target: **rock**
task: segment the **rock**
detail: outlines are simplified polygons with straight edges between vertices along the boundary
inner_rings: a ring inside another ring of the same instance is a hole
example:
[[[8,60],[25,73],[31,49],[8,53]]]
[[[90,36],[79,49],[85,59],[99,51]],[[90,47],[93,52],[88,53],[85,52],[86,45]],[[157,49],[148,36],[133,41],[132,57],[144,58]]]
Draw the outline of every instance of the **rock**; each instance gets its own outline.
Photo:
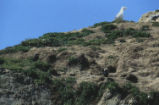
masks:
[[[115,73],[116,71],[116,67],[110,66],[106,67],[108,68],[104,68],[103,73],[106,78],[109,74],[110,73]]]
[[[109,70],[108,69],[104,69],[103,72],[104,76],[107,77],[108,77],[109,73]]]
[[[139,19],[139,22],[159,22],[159,11],[157,9],[156,11],[152,11],[145,14]]]
[[[20,73],[15,73],[11,71],[1,74],[0,75],[0,105],[52,105],[51,94],[51,90],[47,88],[44,86],[38,86],[34,85],[33,81],[30,77],[26,77],[26,76]]]
[[[129,74],[126,78],[128,80],[134,83],[137,83],[138,82],[138,78],[134,75],[133,74]]]

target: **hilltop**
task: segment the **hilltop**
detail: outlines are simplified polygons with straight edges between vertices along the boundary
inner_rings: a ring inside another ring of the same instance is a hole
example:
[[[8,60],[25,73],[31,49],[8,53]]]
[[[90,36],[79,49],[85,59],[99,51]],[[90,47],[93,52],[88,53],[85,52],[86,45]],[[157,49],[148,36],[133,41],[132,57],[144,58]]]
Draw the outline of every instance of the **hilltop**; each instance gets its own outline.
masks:
[[[26,105],[98,105],[127,105],[125,104],[134,105],[156,105],[159,103],[157,98],[159,89],[159,23],[156,22],[150,23],[139,23],[124,21],[126,22],[104,22],[98,23],[90,27],[75,31],[59,33],[47,33],[36,39],[30,39],[22,42],[18,45],[4,49],[0,51],[0,97],[1,95],[0,102],[4,105],[11,105],[8,103],[15,103],[19,105],[25,104]]]

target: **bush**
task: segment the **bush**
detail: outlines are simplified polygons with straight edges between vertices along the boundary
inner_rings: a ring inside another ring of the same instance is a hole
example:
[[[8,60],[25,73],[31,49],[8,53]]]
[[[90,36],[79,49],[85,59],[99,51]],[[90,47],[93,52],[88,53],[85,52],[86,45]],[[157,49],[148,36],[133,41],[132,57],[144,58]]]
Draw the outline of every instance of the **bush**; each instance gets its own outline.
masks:
[[[0,65],[4,63],[5,62],[4,58],[0,58]]]
[[[95,32],[87,29],[83,29],[81,32],[82,35],[83,33],[83,36],[86,36],[92,33],[93,33]]]
[[[20,51],[25,52],[29,51],[31,49],[29,48],[31,47],[27,46],[18,45],[13,47],[8,47],[5,49],[0,51],[0,54],[13,53]]]
[[[158,9],[156,10],[155,11],[155,12],[159,12],[159,9]]]
[[[53,54],[48,57],[48,61],[49,63],[53,63],[56,62],[57,58],[55,54]]]
[[[154,22],[153,21],[152,26],[157,27],[159,27],[159,22]]]
[[[49,71],[51,66],[48,64],[43,62],[37,61],[35,62],[30,59],[20,59],[4,58],[0,58],[4,60],[3,64],[0,65],[1,68],[10,69],[8,70],[13,70],[15,72],[19,72],[31,77],[32,77],[35,83],[41,85],[39,84],[44,84],[49,82],[50,80],[50,76]]]
[[[68,65],[71,66],[77,65],[79,62],[78,58],[73,56],[72,56],[70,57],[69,57],[68,61]]]
[[[140,30],[142,31],[146,31],[150,30],[149,26],[147,25],[143,25]]]
[[[96,45],[100,45],[105,43],[106,39],[92,39],[94,40],[90,40],[88,41],[83,43],[84,46]]]
[[[101,23],[97,23],[93,25],[94,28],[98,26],[101,26],[112,23],[110,22],[99,22]]]
[[[58,51],[59,53],[64,51],[68,49],[66,48],[59,48]]]
[[[122,19],[118,18],[116,19],[111,23],[118,23],[131,22],[135,22],[133,21],[124,20]]]
[[[138,38],[144,37],[148,37],[152,36],[148,33],[143,31],[137,30],[130,28],[129,29],[123,30],[118,30],[112,31],[108,34],[106,35],[107,39],[106,43],[110,44],[108,43],[114,43],[115,39],[119,38],[120,37],[133,36],[131,37]]]
[[[33,68],[39,69],[43,71],[48,71],[48,69],[52,66],[47,63],[39,61],[38,61],[34,63],[34,67]]]
[[[104,33],[108,33],[117,28],[115,25],[111,24],[106,24],[102,26],[101,29]]]
[[[37,39],[33,39],[27,40],[23,42],[22,43],[23,46],[40,47],[49,46],[58,46],[69,45],[76,44],[80,44],[85,40],[81,39],[81,38],[86,36],[92,33],[94,33],[93,31],[86,29],[84,29],[80,32],[74,32],[70,33],[72,32],[66,33],[49,33],[45,34],[39,38]]]
[[[134,86],[133,86],[129,83],[128,83],[123,87],[123,91],[127,94],[132,94],[134,98],[135,97],[136,98],[139,104],[147,105],[148,103],[148,97],[146,93],[140,92],[138,88]]]
[[[76,105],[88,105],[91,101],[95,100],[98,94],[98,88],[96,84],[95,83],[87,82],[82,82],[82,84],[81,82],[77,92],[77,96],[80,96],[77,98],[78,104]]]
[[[102,50],[101,48],[97,46],[91,45],[90,47],[93,51],[97,51]]]
[[[54,87],[53,93],[55,94],[56,91],[57,96],[56,94],[56,99],[59,100],[60,104],[58,105],[68,105],[66,104],[71,105],[76,105],[74,104],[76,96],[76,91],[73,86],[74,86],[74,85],[76,82],[77,81],[73,78],[67,78],[65,79],[56,79],[52,81],[52,85],[54,85],[51,87]]]

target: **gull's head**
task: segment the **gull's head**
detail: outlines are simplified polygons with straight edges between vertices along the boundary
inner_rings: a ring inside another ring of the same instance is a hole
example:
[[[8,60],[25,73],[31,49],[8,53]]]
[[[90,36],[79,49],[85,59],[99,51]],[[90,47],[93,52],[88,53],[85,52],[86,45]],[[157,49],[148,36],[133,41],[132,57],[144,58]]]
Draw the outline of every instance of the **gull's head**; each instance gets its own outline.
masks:
[[[124,6],[123,5],[122,9],[125,10],[128,8]]]

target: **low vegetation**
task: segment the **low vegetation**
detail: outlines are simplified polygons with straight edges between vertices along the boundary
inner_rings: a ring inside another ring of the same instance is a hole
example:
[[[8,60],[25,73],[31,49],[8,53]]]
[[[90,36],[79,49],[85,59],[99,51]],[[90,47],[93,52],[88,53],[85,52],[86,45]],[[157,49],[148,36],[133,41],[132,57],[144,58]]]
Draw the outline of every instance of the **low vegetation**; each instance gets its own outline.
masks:
[[[97,23],[92,26],[94,28],[98,26],[101,26],[106,25],[112,23],[110,22],[99,22],[101,23]]]
[[[150,27],[147,25],[143,25],[140,30],[142,31],[146,31],[150,30]]]
[[[105,33],[109,33],[117,28],[118,27],[112,24],[104,24],[106,25],[102,25],[101,30]]]
[[[108,37],[107,38],[106,44],[107,43],[114,43],[114,42],[117,38],[130,36],[136,38],[147,38],[151,36],[149,33],[143,31],[137,30],[130,28],[128,29],[122,30],[118,30],[112,31],[104,36]]]
[[[14,53],[19,51],[26,52],[30,50],[30,48],[35,47],[39,47],[52,46],[54,47],[67,45],[80,44],[82,44],[84,41],[85,40],[81,38],[89,35],[92,33],[94,33],[93,31],[86,29],[84,29],[80,32],[76,32],[60,33],[49,33],[45,34],[37,39],[31,39],[24,41],[20,44],[16,46],[12,47],[9,47],[5,49],[0,51],[0,54],[10,53]]]
[[[19,52],[17,51],[25,52],[29,51],[31,47],[30,46],[26,46],[18,45],[17,46],[11,47],[7,47],[6,49],[2,50],[0,50],[0,54],[12,53]]]
[[[101,26],[101,32],[102,30],[105,34],[105,38],[101,37],[102,38],[97,38],[89,40],[85,40],[84,36],[85,37],[91,34],[91,33],[95,33],[93,31],[88,29],[84,29],[79,32],[56,33],[49,33],[45,34],[42,36],[36,39],[31,39],[24,41],[20,44],[12,47],[9,47],[5,49],[0,51],[0,54],[13,53],[20,51],[22,52],[26,52],[30,50],[30,48],[35,47],[47,47],[45,46],[56,47],[66,46],[77,45],[88,46],[93,45],[110,44],[114,43],[114,42],[117,38],[130,36],[136,38],[150,37],[150,34],[147,32],[145,31],[149,30],[149,27],[147,26],[143,26],[140,30],[136,30],[131,28],[127,29],[119,30],[116,25],[115,25],[111,22],[102,22],[94,25],[93,27]],[[57,51],[60,52],[66,50],[65,48],[61,48]],[[153,23],[154,26],[157,26],[158,23]],[[126,42],[123,40],[121,40],[121,42]]]
[[[153,22],[152,26],[157,27],[159,27],[159,22]]]
[[[139,91],[136,87],[128,83],[129,84],[125,84],[125,86],[121,87],[116,83],[112,81],[109,81],[100,85],[98,85],[92,82],[81,82],[76,89],[75,87],[76,81],[74,78],[67,78],[65,79],[61,79],[53,80],[53,85],[54,89],[53,91],[55,95],[55,91],[57,96],[56,99],[54,99],[55,102],[53,103],[60,105],[83,105],[96,104],[102,96],[105,91],[106,93],[106,89],[108,89],[111,93],[115,95],[115,94],[119,93],[123,96],[120,97],[124,97],[128,95],[132,95],[137,101],[136,105],[149,105],[150,101],[152,103],[151,101],[154,101],[153,104],[154,105],[158,104],[159,102],[158,100],[154,98],[155,100],[148,99],[148,95],[149,93],[152,97],[156,96],[157,92],[144,93]],[[58,102],[60,103],[57,103]]]
[[[19,60],[21,59],[19,59],[3,58],[1,56],[0,61],[0,68],[6,68],[11,70],[14,72],[19,72],[24,74],[32,78],[33,79],[35,84],[40,85],[47,85],[51,88],[52,92],[53,100],[54,104],[59,105],[85,105],[94,104],[99,101],[106,89],[110,90],[111,93],[114,94],[118,93],[122,95],[122,97],[125,97],[127,95],[132,95],[137,101],[138,102],[137,105],[148,105],[150,102],[156,104],[156,105],[159,103],[156,97],[158,94],[157,92],[145,93],[139,91],[139,89],[129,83],[122,87],[121,87],[116,83],[113,81],[109,80],[108,82],[97,85],[96,83],[90,82],[81,82],[77,87],[76,79],[74,78],[69,77],[64,79],[63,78],[59,79],[52,79],[51,76],[51,67],[48,63],[40,61],[33,61],[32,58],[28,59]],[[70,60],[71,62],[76,61],[76,58],[70,58]],[[149,95],[150,93],[151,97],[155,97],[151,99],[148,99],[148,93]],[[112,58],[111,55],[110,58]]]
[[[34,61],[31,59],[18,59],[4,58],[0,58],[0,59],[2,63],[0,64],[0,68],[5,68],[11,70],[15,72],[19,72],[24,74],[33,78],[35,83],[38,84],[42,84],[50,82],[50,78],[51,66],[47,63],[39,61]]]
[[[79,40],[81,41],[83,39],[79,39],[85,36],[87,36],[92,33],[93,33],[93,31],[86,29],[84,29],[80,32],[60,33],[49,33],[45,34],[38,39],[33,39],[22,42],[22,45],[25,46],[37,47],[52,46],[60,46],[67,45],[78,44]]]

